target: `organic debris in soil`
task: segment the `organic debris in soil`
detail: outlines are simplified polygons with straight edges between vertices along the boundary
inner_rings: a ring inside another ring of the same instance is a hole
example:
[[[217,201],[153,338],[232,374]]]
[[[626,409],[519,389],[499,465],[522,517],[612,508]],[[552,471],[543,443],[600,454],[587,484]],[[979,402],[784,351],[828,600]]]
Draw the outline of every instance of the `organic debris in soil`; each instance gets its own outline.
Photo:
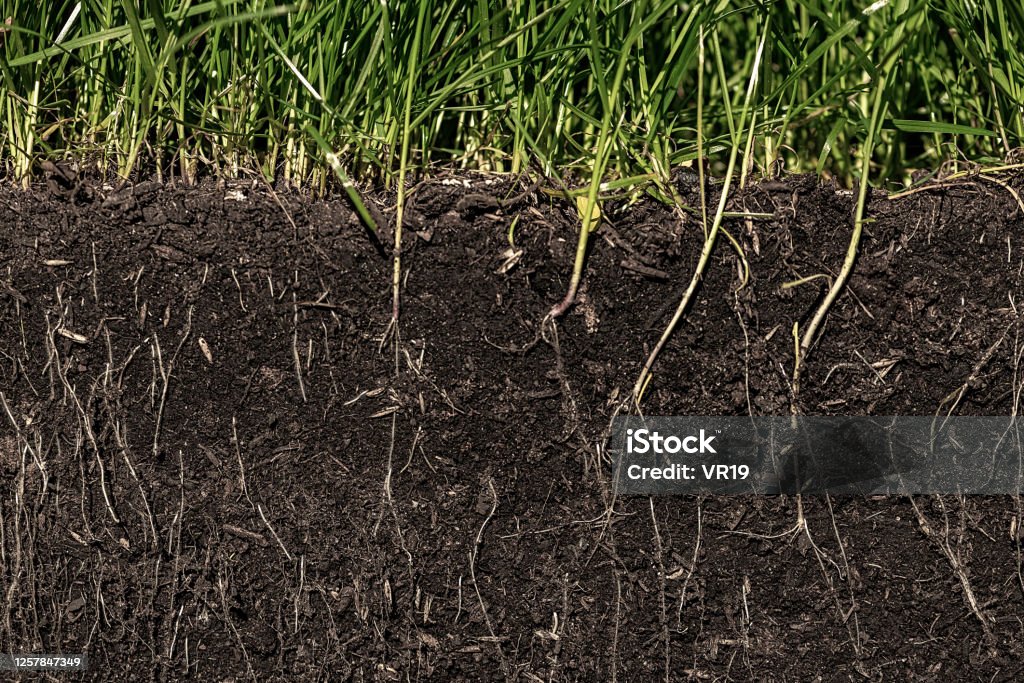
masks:
[[[92,680],[238,679],[281,680],[646,680],[654,678],[1012,680],[1021,676],[1020,506],[1008,498],[797,499],[782,497],[616,499],[600,451],[602,435],[674,308],[696,263],[703,235],[699,220],[651,201],[605,206],[578,304],[552,334],[540,335],[540,321],[568,284],[577,222],[572,204],[527,189],[498,178],[469,176],[424,184],[412,194],[399,344],[380,342],[390,317],[390,266],[343,199],[318,201],[235,182],[182,189],[148,182],[117,191],[78,185],[73,197],[0,190],[8,228],[0,234],[0,468],[4,488],[0,502],[0,646],[6,652],[87,652]],[[808,414],[1011,414],[1019,399],[1022,211],[1004,187],[972,179],[895,201],[873,192],[858,264],[805,368],[798,410]],[[730,200],[730,210],[772,214],[773,219],[728,219],[725,226],[743,247],[751,274],[743,287],[738,257],[722,240],[694,304],[658,362],[643,406],[649,414],[785,414],[792,408],[793,323],[806,324],[842,261],[851,227],[853,197],[808,177],[755,185]],[[679,191],[695,206],[695,180],[682,176]]]

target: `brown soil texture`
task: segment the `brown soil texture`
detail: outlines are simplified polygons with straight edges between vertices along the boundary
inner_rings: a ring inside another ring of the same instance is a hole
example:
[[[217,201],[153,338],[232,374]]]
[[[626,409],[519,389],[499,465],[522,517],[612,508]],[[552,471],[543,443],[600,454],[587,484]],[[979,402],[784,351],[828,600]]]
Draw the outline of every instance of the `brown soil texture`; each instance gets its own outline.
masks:
[[[246,182],[185,188],[153,184],[0,191],[0,560],[0,649],[13,653],[86,652],[91,670],[67,679],[261,681],[1019,680],[1024,673],[1020,500],[1005,497],[831,498],[818,497],[616,498],[611,495],[602,436],[692,275],[703,239],[700,220],[651,200],[609,203],[592,245],[581,302],[541,340],[540,320],[566,287],[576,240],[575,207],[540,191],[503,203],[524,188],[508,178],[454,174],[422,183],[409,198],[399,343],[389,336],[391,263],[343,198],[319,200]],[[895,200],[874,191],[856,270],[807,362],[797,408],[806,414],[1016,414],[1024,343],[1018,325],[1024,263],[1020,178],[997,182],[978,176]],[[823,276],[783,289],[784,283],[839,271],[852,227],[854,197],[814,178],[794,177],[752,186],[731,196],[729,210],[772,214],[724,223],[747,257],[749,277],[723,234],[695,302],[658,362],[643,403],[647,414],[788,414],[795,322],[805,326],[829,284]],[[676,183],[689,206],[700,206],[695,178],[683,172]]]

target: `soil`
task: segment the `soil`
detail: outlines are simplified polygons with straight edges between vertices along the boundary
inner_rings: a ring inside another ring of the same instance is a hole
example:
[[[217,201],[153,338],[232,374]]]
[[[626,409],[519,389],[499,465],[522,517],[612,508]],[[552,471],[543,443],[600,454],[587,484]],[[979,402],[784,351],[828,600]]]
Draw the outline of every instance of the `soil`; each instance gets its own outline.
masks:
[[[609,203],[593,242],[580,303],[545,336],[539,321],[565,291],[576,242],[574,206],[540,191],[503,203],[525,188],[508,179],[465,174],[439,177],[418,186],[410,197],[399,343],[389,334],[391,249],[370,236],[344,198],[320,200],[238,181],[185,188],[153,183],[0,189],[0,483],[0,645],[6,653],[88,653],[86,680],[560,681],[739,680],[1020,680],[1024,653],[1019,500],[1005,497],[829,498],[820,497],[612,497],[602,436],[689,281],[703,241],[700,220],[650,200]],[[746,255],[749,278],[727,239],[721,239],[693,307],[661,356],[643,402],[647,414],[787,414],[793,405],[805,414],[1015,414],[1020,394],[1022,253],[1021,179],[970,178],[894,200],[874,191],[857,269],[806,363],[799,397],[791,396],[794,322],[805,326],[828,286],[828,278],[842,262],[852,225],[853,194],[804,176],[750,186],[730,199],[729,209],[772,215],[724,224]],[[683,171],[677,189],[697,207],[697,180]]]

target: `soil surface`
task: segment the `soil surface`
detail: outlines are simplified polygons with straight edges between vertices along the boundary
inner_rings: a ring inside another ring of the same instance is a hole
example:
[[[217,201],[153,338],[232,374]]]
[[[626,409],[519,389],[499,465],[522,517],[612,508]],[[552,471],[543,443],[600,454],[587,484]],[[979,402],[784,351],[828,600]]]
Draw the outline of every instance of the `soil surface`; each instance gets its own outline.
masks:
[[[650,200],[605,205],[606,221],[595,234],[580,303],[542,339],[539,321],[566,290],[578,224],[573,204],[500,178],[459,174],[418,185],[409,200],[401,324],[390,336],[390,246],[371,238],[345,199],[315,200],[245,182],[182,188],[153,183],[0,190],[0,583],[0,647],[7,653],[88,653],[88,680],[332,681],[1021,680],[1024,649],[1019,500],[1007,497],[829,498],[613,498],[602,436],[692,276],[703,238],[700,220]],[[1012,414],[1019,400],[1024,219],[1015,194],[1024,182],[976,177],[893,200],[875,191],[856,269],[806,364],[796,408],[805,414]],[[728,209],[772,215],[724,224],[745,255],[747,269],[723,235],[693,306],[657,363],[643,406],[648,414],[789,414],[794,322],[805,326],[842,262],[852,226],[853,195],[812,178],[794,177],[753,186],[731,198]],[[697,180],[683,173],[677,187],[690,206],[699,206]]]

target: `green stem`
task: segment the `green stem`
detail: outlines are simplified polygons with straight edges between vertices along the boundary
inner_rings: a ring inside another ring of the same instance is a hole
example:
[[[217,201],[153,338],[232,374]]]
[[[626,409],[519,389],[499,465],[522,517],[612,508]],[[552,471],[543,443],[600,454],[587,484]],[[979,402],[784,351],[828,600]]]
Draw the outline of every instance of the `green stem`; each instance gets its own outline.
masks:
[[[853,230],[841,270],[803,333],[798,354],[794,364],[793,385],[793,401],[792,410],[796,411],[796,402],[799,392],[799,383],[803,364],[806,360],[821,324],[851,275],[858,252],[859,244],[862,234],[870,174],[870,164],[876,133],[884,117],[884,113],[887,106],[884,100],[887,70],[880,70],[874,88],[871,117],[865,145],[862,149],[862,162]]]
[[[397,204],[393,251],[393,273],[392,286],[393,290],[392,313],[392,322],[397,323],[399,317],[400,301],[401,254],[405,196],[406,192],[405,183],[408,165],[411,131],[411,110],[417,76],[418,60],[427,4],[425,0],[419,2],[417,21],[410,54],[407,77],[398,185],[397,192]]]
[[[581,281],[586,257],[587,248],[601,182],[611,150],[610,142],[613,117],[626,68],[633,47],[645,28],[658,19],[672,4],[667,3],[642,22],[637,22],[629,32],[620,49],[614,77],[611,87],[602,103],[604,109],[586,205],[579,233],[573,271],[568,289],[562,301],[550,309],[547,318],[556,319],[565,313],[573,304]],[[592,45],[592,58],[598,61],[600,49],[597,44],[596,31],[596,16],[591,16]],[[637,11],[637,15],[642,15],[647,3],[641,3]],[[600,66],[596,69],[600,75]]]
[[[740,147],[741,136],[745,127],[750,104],[758,79],[758,71],[767,33],[766,29],[761,38],[754,61],[741,115],[739,127],[733,131],[733,140],[725,179],[712,225],[705,239],[697,267],[685,292],[669,324],[663,332],[658,342],[648,357],[634,386],[632,396],[634,403],[638,406],[650,377],[654,363],[689,306],[706,269],[724,218],[725,209]],[[703,76],[703,57],[701,57],[700,78]],[[703,39],[700,48],[703,55]]]

